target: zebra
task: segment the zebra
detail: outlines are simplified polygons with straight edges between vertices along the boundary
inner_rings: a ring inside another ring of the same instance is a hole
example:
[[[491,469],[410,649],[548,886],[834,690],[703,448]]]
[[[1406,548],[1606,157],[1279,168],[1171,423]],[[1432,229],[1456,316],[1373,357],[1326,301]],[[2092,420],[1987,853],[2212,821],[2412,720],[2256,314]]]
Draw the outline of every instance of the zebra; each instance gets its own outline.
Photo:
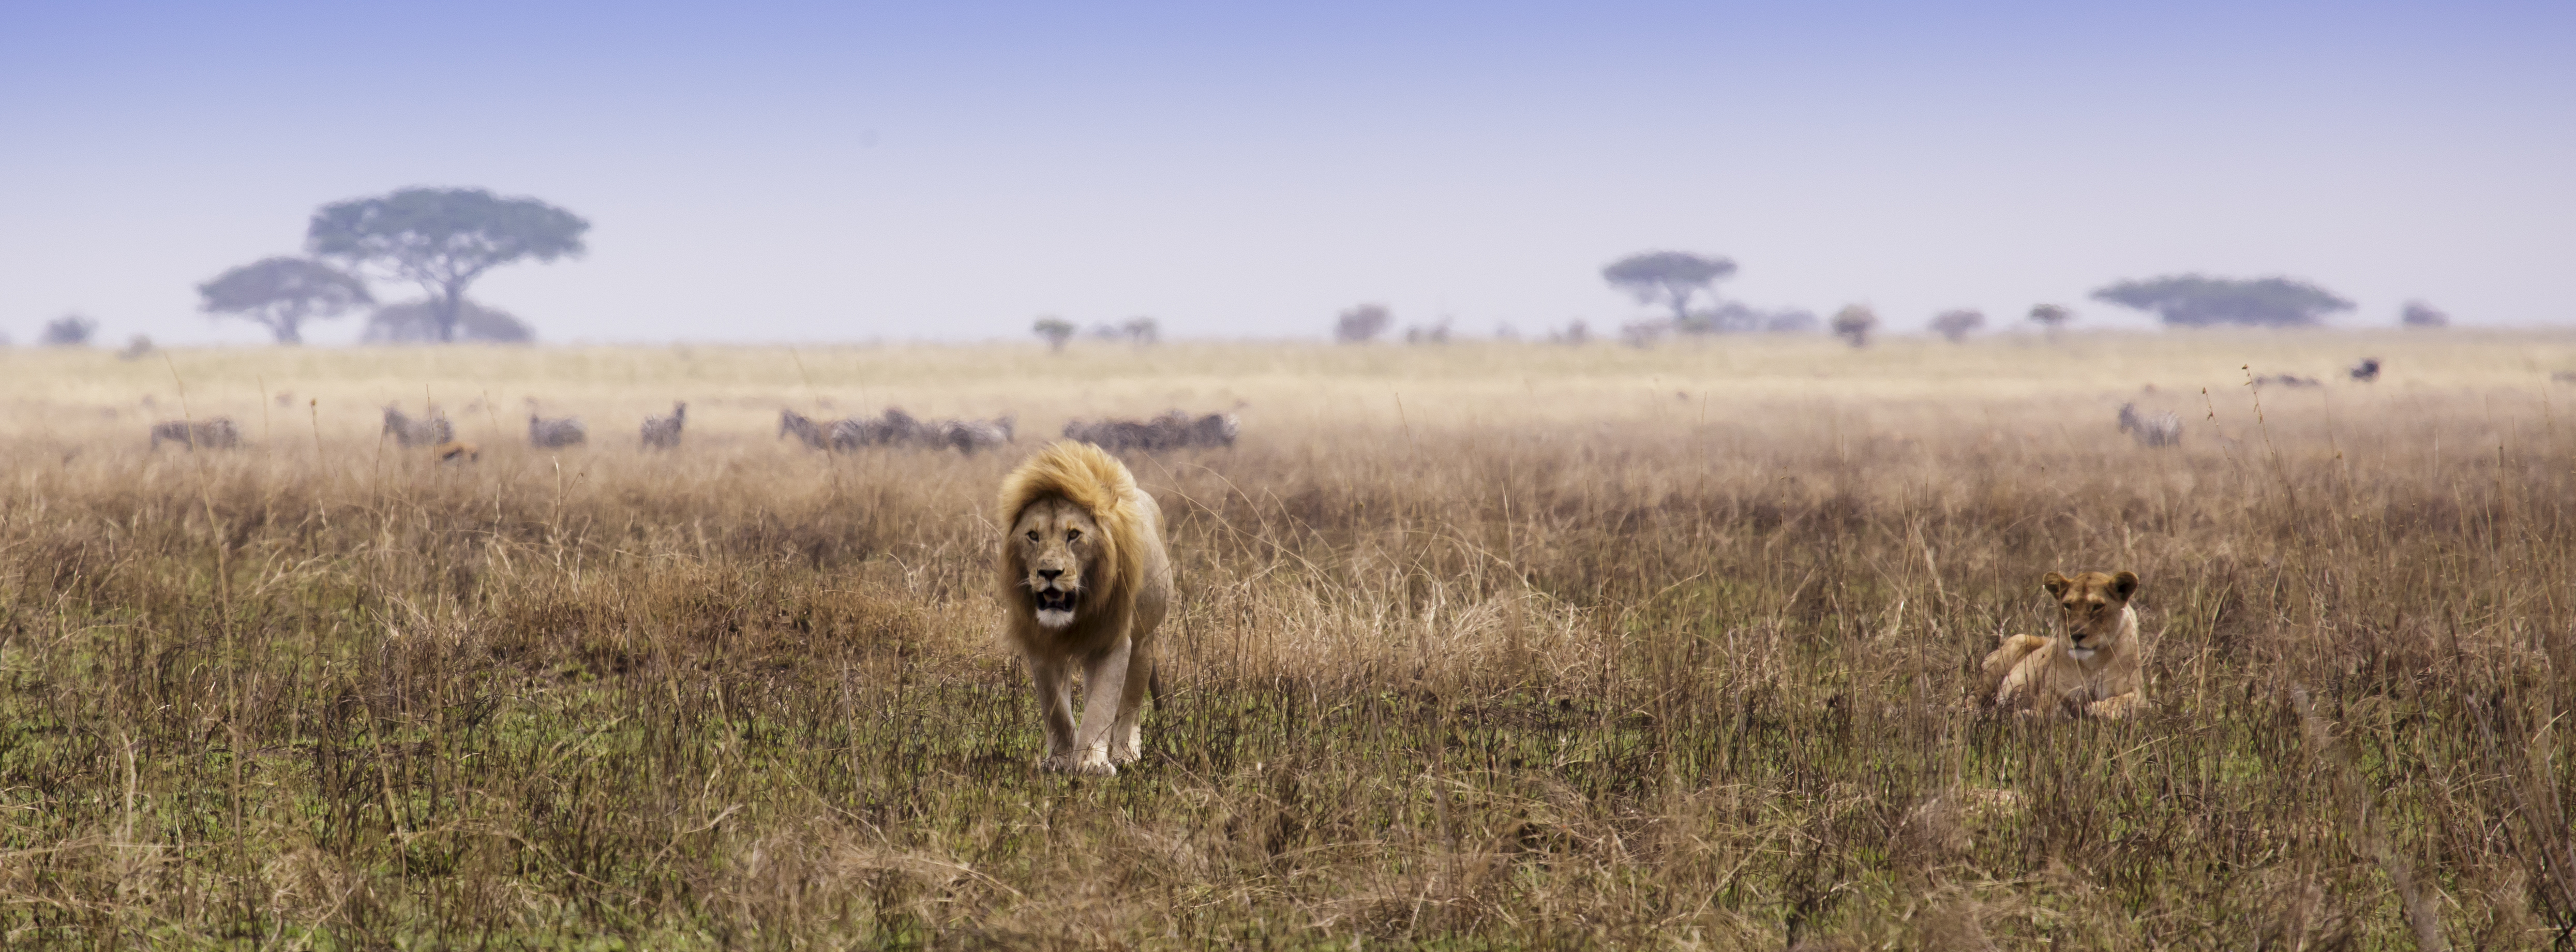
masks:
[[[586,443],[586,428],[578,417],[557,418],[542,418],[532,413],[529,419],[529,438],[532,446],[540,448],[558,448]]]
[[[671,415],[648,417],[641,426],[642,445],[646,448],[675,448],[679,443],[685,422],[686,403],[676,401]]]
[[[164,441],[176,442],[192,450],[199,448],[228,449],[239,445],[239,435],[235,424],[228,417],[218,416],[202,421],[171,420],[155,424],[150,428],[151,448],[156,451]]]
[[[2368,383],[2375,382],[2381,372],[2381,363],[2376,357],[2366,357],[2349,369],[2348,374],[2351,379],[2358,382]]]
[[[999,447],[1013,442],[1015,418],[1007,416],[988,420],[945,420],[935,424],[935,442],[944,447],[953,447],[968,455],[972,455],[982,449]]]
[[[1231,448],[1235,445],[1240,431],[1240,420],[1233,414],[1207,414],[1190,425],[1190,441],[1192,445]]]
[[[408,448],[438,445],[452,441],[454,436],[451,424],[443,414],[432,408],[430,419],[416,421],[404,414],[394,405],[387,405],[383,410],[384,423],[382,432],[393,435],[401,447]]]
[[[904,446],[924,442],[933,432],[933,428],[899,408],[888,408],[875,419],[850,418],[834,422],[829,429],[830,448],[836,451],[850,451],[869,446]]]
[[[837,424],[820,424],[810,418],[789,409],[781,409],[778,437],[782,439],[793,434],[810,449],[824,449],[829,440],[829,430]]]
[[[2181,421],[2177,414],[2169,412],[2148,416],[2141,413],[2134,403],[2126,403],[2119,410],[2118,425],[2120,430],[2131,435],[2141,447],[2167,447],[2179,445],[2183,430]]]
[[[1177,409],[1145,421],[1111,419],[1069,422],[1061,433],[1067,438],[1091,443],[1113,451],[1124,450],[1157,451],[1195,447],[1233,447],[1239,435],[1240,422],[1233,414],[1209,414],[1194,418]]]

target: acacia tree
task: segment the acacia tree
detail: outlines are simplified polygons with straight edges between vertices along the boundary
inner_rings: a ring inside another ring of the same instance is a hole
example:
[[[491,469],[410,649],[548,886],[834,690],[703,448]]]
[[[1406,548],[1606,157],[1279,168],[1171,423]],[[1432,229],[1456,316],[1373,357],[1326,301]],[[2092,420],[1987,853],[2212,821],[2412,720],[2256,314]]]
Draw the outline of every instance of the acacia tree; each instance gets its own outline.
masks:
[[[1870,333],[1877,327],[1879,320],[1874,311],[1865,305],[1853,304],[1841,309],[1831,321],[1831,329],[1834,334],[1843,338],[1854,348],[1866,347]]]
[[[2401,312],[2401,326],[2412,328],[2440,328],[2448,326],[2449,318],[2446,313],[2420,300],[2406,302]]]
[[[2047,335],[2053,338],[2075,315],[2072,310],[2061,305],[2042,303],[2033,306],[2028,315],[2028,319],[2041,325]]]
[[[1630,255],[1604,267],[1602,273],[1604,280],[1614,288],[1633,295],[1642,303],[1661,303],[1671,308],[1675,324],[1686,328],[1692,326],[1687,306],[1694,297],[1704,294],[1715,300],[1714,282],[1733,276],[1738,266],[1726,257],[1704,257],[1684,252],[1658,251]]]
[[[1973,309],[1953,309],[1938,314],[1931,322],[1930,327],[1953,344],[1964,342],[1967,336],[1984,325],[1985,318],[1981,311]]]
[[[2193,274],[2119,282],[2094,291],[2092,298],[2156,313],[2165,324],[2178,326],[2241,325],[2287,327],[2317,325],[2326,314],[2353,309],[2353,303],[2310,283],[2279,277],[2249,280],[2216,278]]]
[[[1035,321],[1031,331],[1047,343],[1051,352],[1061,352],[1067,341],[1075,334],[1076,327],[1072,322],[1055,317],[1042,317]]]
[[[1129,319],[1118,328],[1127,340],[1139,346],[1148,346],[1158,343],[1160,339],[1160,331],[1158,319],[1150,316],[1140,316]]]
[[[330,319],[373,301],[363,281],[328,265],[306,259],[279,256],[234,268],[199,286],[203,310],[214,316],[231,316],[268,327],[279,344],[301,344],[300,325],[308,319]]]
[[[1362,304],[1341,312],[1337,318],[1334,332],[1336,341],[1342,343],[1368,343],[1384,332],[1392,323],[1392,313],[1384,306],[1375,304]]]
[[[590,226],[583,218],[535,199],[499,197],[484,189],[408,188],[379,197],[338,202],[317,210],[308,228],[307,247],[314,254],[376,271],[387,279],[417,283],[427,291],[439,342],[453,341],[466,288],[490,269],[530,258],[543,263],[585,252],[582,237]]]
[[[96,321],[75,313],[64,315],[46,324],[39,333],[38,342],[45,346],[88,346],[98,326]]]

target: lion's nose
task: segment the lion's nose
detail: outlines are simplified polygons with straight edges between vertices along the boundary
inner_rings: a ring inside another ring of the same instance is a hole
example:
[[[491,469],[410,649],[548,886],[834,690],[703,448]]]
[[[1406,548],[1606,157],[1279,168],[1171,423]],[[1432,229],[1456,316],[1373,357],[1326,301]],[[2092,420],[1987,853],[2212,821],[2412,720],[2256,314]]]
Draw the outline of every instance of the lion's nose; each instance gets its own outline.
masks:
[[[1041,569],[1036,573],[1043,579],[1050,582],[1054,581],[1063,574],[1063,570],[1057,569]]]

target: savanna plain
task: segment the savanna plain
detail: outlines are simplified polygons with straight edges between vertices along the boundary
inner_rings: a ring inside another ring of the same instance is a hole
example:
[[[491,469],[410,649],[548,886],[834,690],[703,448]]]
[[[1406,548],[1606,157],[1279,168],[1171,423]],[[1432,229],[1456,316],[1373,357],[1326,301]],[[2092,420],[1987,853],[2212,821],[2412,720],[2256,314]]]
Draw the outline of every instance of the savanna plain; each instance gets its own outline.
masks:
[[[798,348],[450,348],[0,352],[0,944],[11,948],[488,949],[972,948],[2375,949],[2576,947],[2576,588],[2576,383],[2576,334],[2455,331],[2002,335],[1969,343],[1742,337],[1658,346],[1217,344]],[[993,493],[1002,474],[1072,418],[1170,410],[1238,413],[1238,445],[1125,457],[1165,510],[1180,584],[1141,760],[1111,779],[1041,774],[1037,704],[996,632]],[[2053,630],[2042,573],[2136,571],[2151,711],[2128,721],[2030,724],[1977,711],[1975,665],[2005,635]],[[1017,417],[1019,441],[999,451],[812,451],[775,435],[781,408],[829,419],[897,406],[920,416]],[[379,433],[380,407],[438,405],[482,458],[444,465]],[[234,450],[147,449],[151,422],[225,415],[245,437]],[[2123,402],[2183,419],[2179,447],[2144,447],[2113,427]],[[585,418],[587,447],[529,448],[530,411]],[[646,452],[635,426],[688,401],[682,445]],[[2375,384],[2343,376],[2364,355],[2387,363]],[[2286,373],[2321,385],[2249,387],[2250,376]]]

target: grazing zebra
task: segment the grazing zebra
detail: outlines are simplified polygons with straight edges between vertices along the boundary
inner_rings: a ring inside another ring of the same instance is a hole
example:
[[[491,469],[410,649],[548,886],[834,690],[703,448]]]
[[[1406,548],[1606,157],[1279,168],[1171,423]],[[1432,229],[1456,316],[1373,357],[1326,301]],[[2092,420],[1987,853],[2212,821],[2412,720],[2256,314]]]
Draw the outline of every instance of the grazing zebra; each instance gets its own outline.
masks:
[[[679,443],[685,422],[686,404],[678,401],[670,415],[648,417],[641,426],[642,445],[647,448],[675,449]]]
[[[454,440],[452,426],[442,413],[432,407],[430,419],[417,421],[410,418],[392,404],[383,408],[383,433],[393,435],[401,447],[408,448],[443,444]]]
[[[1239,434],[1239,421],[1233,414],[1209,414],[1194,418],[1178,410],[1173,410],[1146,421],[1111,419],[1092,421],[1077,420],[1067,423],[1062,435],[1070,439],[1091,443],[1113,451],[1130,450],[1157,451],[1195,447],[1233,447]]]
[[[788,409],[781,409],[778,438],[784,438],[792,434],[810,449],[824,449],[828,442],[827,425],[818,423],[812,419]]]
[[[586,443],[586,428],[579,418],[543,418],[531,413],[529,421],[529,438],[532,446],[540,448],[558,448]]]
[[[2375,382],[2381,372],[2381,363],[2376,357],[2366,357],[2347,371],[2353,381],[2368,383]]]
[[[829,447],[836,452],[845,452],[871,446],[897,446],[912,442],[922,427],[919,421],[897,408],[885,410],[878,419],[847,418],[831,423],[829,430]]]
[[[181,420],[166,421],[153,425],[150,431],[152,449],[156,450],[165,441],[176,442],[192,450],[197,448],[228,449],[239,445],[239,435],[235,424],[227,417],[218,416],[206,420],[193,422]]]
[[[999,447],[1013,442],[1015,418],[1006,416],[989,420],[940,420],[935,426],[935,441],[942,447],[953,447],[970,456],[982,449]]]
[[[848,451],[871,446],[902,446],[919,444],[935,438],[939,424],[923,422],[899,408],[888,408],[875,419],[849,418],[834,422],[830,428],[830,447],[836,451]]]
[[[2169,412],[2148,416],[2141,413],[2133,402],[2121,406],[2118,417],[2118,425],[2121,432],[2129,433],[2138,444],[2147,447],[2167,447],[2179,445],[2183,429],[2180,418],[2175,413]]]
[[[462,441],[450,440],[441,443],[431,450],[440,463],[463,462],[475,462],[479,460],[480,449],[477,445]]]

